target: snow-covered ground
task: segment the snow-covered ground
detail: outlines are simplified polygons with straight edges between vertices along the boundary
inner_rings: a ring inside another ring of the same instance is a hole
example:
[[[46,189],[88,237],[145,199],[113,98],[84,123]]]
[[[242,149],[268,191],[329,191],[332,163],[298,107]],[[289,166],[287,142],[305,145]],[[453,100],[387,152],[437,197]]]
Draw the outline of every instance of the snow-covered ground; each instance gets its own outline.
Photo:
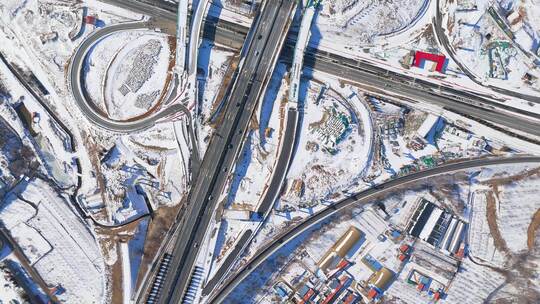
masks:
[[[39,164],[35,150],[32,149],[33,146],[31,140],[25,136],[24,128],[13,108],[9,106],[5,101],[0,106],[0,139],[2,143],[0,151],[0,197],[3,197],[4,193],[8,191],[10,187],[14,185],[22,176],[27,175],[33,170],[39,170]]]
[[[84,82],[90,97],[96,106],[114,120],[125,120],[145,114],[155,106],[164,97],[170,63],[170,54],[168,36],[164,34],[145,30],[137,30],[114,33],[99,41],[88,56],[85,67]]]
[[[113,23],[140,20],[142,16],[114,6],[93,0],[78,2],[51,0],[38,1],[34,0],[7,0],[0,3],[0,29],[6,38],[0,46],[0,50],[7,60],[19,67],[25,72],[32,72],[50,94],[43,97],[44,100],[73,134],[77,149],[76,155],[80,161],[82,182],[81,189],[90,188],[95,188],[97,183],[96,176],[92,169],[91,159],[88,155],[87,147],[83,143],[89,139],[85,128],[89,126],[88,121],[82,114],[74,101],[65,76],[65,72],[74,51],[83,38],[89,35],[97,27],[87,24],[81,27],[83,14],[98,17],[98,26],[105,26]],[[41,41],[42,36],[50,39]],[[80,35],[71,35],[72,32],[76,34],[80,31]]]
[[[177,205],[186,191],[187,181],[183,171],[179,170],[182,161],[176,148],[177,147],[171,123],[164,123],[142,133],[118,137],[109,148],[106,154],[101,159],[100,170],[102,187],[91,189],[87,192],[79,192],[84,195],[82,200],[90,211],[96,214],[96,218],[100,218],[104,207],[107,215],[105,222],[123,223],[149,213],[149,205],[153,208]]]
[[[275,208],[245,254],[244,258],[249,258],[270,239],[300,220],[316,212],[351,193],[366,189],[395,176],[429,168],[450,160],[513,153],[538,153],[538,146],[511,138],[503,133],[490,129],[462,116],[447,113],[430,105],[414,104],[403,102],[398,97],[389,99],[373,96],[359,88],[342,82],[324,73],[307,71],[312,80],[303,79],[302,85],[306,87],[305,102],[302,107],[300,136],[291,168],[288,173],[286,187]],[[336,114],[341,111],[349,118],[351,130],[331,151],[327,146],[326,138],[314,131],[314,124],[321,121],[325,109],[332,106]],[[230,219],[223,221],[219,234],[225,235],[216,243],[215,255],[221,258],[246,226],[246,222]],[[241,182],[234,199],[246,197],[236,208],[252,210],[260,190],[252,192]],[[247,153],[253,163],[247,167],[263,168],[254,157],[258,153],[251,147]],[[307,165],[318,157],[318,168],[327,168],[324,172],[315,172]],[[249,172],[242,181],[249,177],[251,182],[264,179],[260,173],[253,179]],[[280,89],[271,85],[268,90],[279,98]],[[429,133],[419,134],[424,123],[428,124]],[[334,178],[327,178],[326,171],[334,173]],[[248,145],[253,147],[253,134]],[[317,143],[308,146],[308,140]]]
[[[0,294],[0,301],[3,303],[24,303],[24,297],[26,293],[22,287],[18,286],[14,278],[14,275],[6,265],[4,261],[0,263],[0,284],[2,291]]]
[[[407,27],[423,14],[430,1],[431,0],[396,0],[392,1],[338,0],[331,0],[322,2],[322,7],[316,22],[316,31],[320,31],[320,38],[327,41],[347,39],[356,45],[372,43],[378,36],[390,35],[400,31]]]
[[[121,243],[120,246],[121,255],[122,263],[122,281],[123,303],[129,304],[133,286],[132,287],[132,282],[131,278],[132,278],[130,262],[130,254],[127,243]]]
[[[395,275],[389,288],[384,292],[382,301],[396,301],[402,303],[432,303],[433,293],[419,291],[416,285],[411,285],[409,279],[413,269],[433,278],[429,288],[443,285],[443,298],[440,303],[482,303],[487,300],[499,299],[530,301],[538,297],[538,269],[534,269],[539,257],[534,254],[538,237],[533,238],[533,248],[527,246],[527,228],[533,224],[532,217],[540,206],[533,198],[538,187],[538,166],[530,165],[496,166],[428,180],[381,199],[375,200],[367,206],[352,206],[300,236],[274,254],[269,260],[258,267],[227,299],[226,303],[274,303],[278,292],[272,287],[278,282],[284,282],[301,296],[302,285],[315,286],[315,295],[327,288],[317,284],[318,280],[326,281],[316,265],[328,250],[352,225],[366,234],[346,255],[346,259],[352,262],[341,275],[353,277],[355,282],[361,284],[369,279],[373,272],[364,262],[364,258],[374,261],[372,265],[381,265],[392,271]],[[409,236],[392,238],[388,232],[395,228],[404,232],[415,208],[415,201],[420,197],[434,202],[469,225],[468,234],[464,240],[470,248],[469,256],[462,258],[445,253]],[[507,243],[514,258],[498,254],[503,261],[497,265],[478,256],[473,243],[474,234],[483,233],[490,237],[490,227],[483,231],[475,222],[475,216],[486,217],[486,208],[478,209],[475,205],[486,205],[486,201],[477,199],[480,191],[498,191],[497,221],[500,233]],[[400,244],[408,244],[414,248],[403,264],[397,259]],[[359,291],[360,287],[352,282],[343,293]],[[387,214],[381,210],[379,206],[384,206]],[[387,238],[381,239],[380,234],[385,234]]]
[[[198,144],[201,155],[205,152],[213,129],[216,122],[216,114],[222,110],[221,100],[223,97],[224,91],[230,83],[223,81],[231,78],[234,68],[231,64],[232,58],[234,54],[231,50],[224,49],[217,46],[207,39],[203,39],[199,48],[197,67],[199,72],[198,83],[198,100],[199,132],[199,140]]]
[[[506,15],[514,11],[524,15],[513,27],[510,34],[497,24],[497,14],[499,6],[488,1],[463,1],[449,4],[444,9],[448,11],[447,21],[444,25],[449,31],[450,41],[460,62],[472,73],[483,82],[536,96],[540,93],[540,69],[537,63],[536,50],[540,25],[535,19],[538,10],[531,1],[499,1],[506,11],[498,13],[503,23],[506,23]],[[477,5],[475,10],[469,8],[473,2]],[[530,75],[530,80],[525,79],[526,74]],[[525,54],[520,48],[526,49]],[[512,36],[516,37],[514,42]]]
[[[60,188],[63,212],[71,212],[72,207],[80,204],[82,212],[103,224],[121,223],[148,214],[148,207],[139,189],[146,195],[152,208],[165,207],[173,215],[187,190],[187,182],[177,150],[178,145],[170,123],[163,122],[150,129],[128,135],[113,133],[93,127],[80,111],[73,99],[66,74],[71,56],[84,38],[99,28],[117,23],[143,20],[143,16],[108,4],[93,0],[74,1],[52,0],[9,0],[0,2],[0,29],[3,38],[0,51],[11,65],[20,70],[24,77],[34,77],[47,92],[40,96],[46,107],[55,114],[73,135],[73,152],[64,146],[65,135],[34,99],[1,64],[0,77],[0,123],[6,144],[2,144],[0,196],[10,189],[17,180],[31,173],[50,177],[49,182]],[[96,237],[103,252],[98,251],[93,235],[89,241],[79,229],[92,225],[80,222],[78,227],[65,226],[68,232],[54,231],[50,221],[57,222],[56,214],[55,203],[48,202],[30,210],[15,213],[14,219],[33,214],[47,227],[42,227],[37,223],[22,223],[14,229],[20,243],[38,271],[48,272],[43,277],[53,285],[60,283],[68,291],[61,296],[77,303],[101,303],[116,298],[112,268],[119,259],[116,248],[116,230],[108,228],[96,229]],[[107,44],[109,48],[120,42],[128,42],[126,53],[118,54],[115,61],[103,60],[104,67],[113,64],[109,79],[127,74],[123,72],[134,56],[127,50],[153,40],[159,40],[161,48],[155,68],[148,82],[162,93],[169,63],[169,46],[166,35],[147,30],[141,39],[119,39]],[[160,223],[150,224],[143,218],[139,223],[147,223],[129,243],[132,269],[132,287],[136,282],[142,252],[149,253],[147,259],[152,260],[152,249],[145,248],[147,227],[159,227]],[[31,128],[40,133],[41,139],[34,141],[12,107],[23,101],[32,119]],[[66,251],[80,242],[85,242],[81,246],[91,258],[89,262],[81,261],[75,274],[70,268],[81,259],[79,249],[74,249],[68,259]],[[67,226],[73,220],[80,221],[78,215],[60,213],[65,219],[59,221]],[[149,241],[158,242],[162,232],[169,224],[165,223],[159,232],[151,231],[153,237]],[[96,26],[82,23],[83,16],[97,17]],[[134,104],[127,104],[119,114],[131,115],[130,110],[136,111]],[[110,196],[116,192],[125,195],[125,200],[112,200]],[[76,201],[63,202],[72,193],[77,193]],[[24,206],[29,204],[14,199],[13,205]],[[131,226],[128,232],[119,227],[122,233],[135,234]],[[75,170],[75,160],[80,163],[80,173]],[[45,233],[37,234],[38,228],[48,229]],[[103,79],[96,79],[97,85],[103,85]],[[105,161],[108,153],[113,156],[109,162]],[[77,290],[82,284],[87,292]],[[140,89],[149,94],[148,86]],[[68,187],[76,185],[78,177],[81,184],[76,187]],[[100,101],[106,100],[101,92]],[[120,148],[111,150],[116,143]],[[33,203],[40,200],[32,198]]]
[[[3,62],[0,62],[0,78],[5,88],[10,96],[7,101],[11,105],[4,105],[14,107],[18,106],[23,107],[32,115],[32,121],[28,122],[31,130],[28,130],[32,135],[35,148],[39,151],[39,155],[48,170],[55,180],[63,187],[67,188],[75,185],[76,181],[74,175],[76,172],[75,164],[73,160],[73,147],[69,136],[38,102],[31,94],[25,90]]]
[[[95,238],[87,226],[74,212],[63,197],[58,194],[44,181],[37,179],[21,185],[5,201],[0,211],[0,220],[20,246],[32,265],[36,270],[51,287],[60,285],[65,289],[64,293],[58,296],[61,301],[83,303],[102,303],[106,284],[103,260]]]
[[[300,183],[303,190],[292,189],[282,199],[282,203],[289,203],[296,206],[303,202],[314,201],[325,197],[329,194],[338,192],[365,175],[370,162],[373,136],[372,130],[369,110],[361,101],[350,99],[332,88],[328,88],[323,84],[312,81],[307,89],[296,152],[287,177],[287,184]],[[334,124],[338,124],[334,134],[326,134],[333,131]],[[367,131],[364,126],[368,126]]]

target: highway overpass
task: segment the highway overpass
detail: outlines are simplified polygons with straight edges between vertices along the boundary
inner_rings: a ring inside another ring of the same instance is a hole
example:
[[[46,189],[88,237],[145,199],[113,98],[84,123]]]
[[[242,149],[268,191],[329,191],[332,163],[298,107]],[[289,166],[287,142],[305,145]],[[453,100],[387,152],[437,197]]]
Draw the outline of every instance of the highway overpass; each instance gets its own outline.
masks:
[[[365,87],[370,87],[384,94],[399,96],[411,101],[435,104],[447,110],[483,121],[488,122],[497,127],[504,128],[509,128],[534,135],[540,136],[540,114],[533,113],[519,109],[514,108],[497,101],[491,96],[468,91],[402,74],[392,71],[365,60],[356,60],[332,53],[308,47],[306,51],[304,66],[318,71],[341,77],[346,80],[357,83]],[[241,25],[207,16],[203,32],[204,37],[215,39],[216,43],[232,47],[238,47],[242,43],[247,32],[247,28]],[[170,6],[155,0],[132,1],[124,0],[104,0],[106,1],[145,14],[174,22],[176,18],[176,6]],[[291,33],[286,43],[288,60],[292,59],[290,52],[294,49],[296,33]],[[511,135],[517,135],[507,130],[500,130]],[[521,139],[532,141],[525,136],[519,135]],[[150,1],[154,6],[149,5]]]
[[[178,303],[183,300],[203,241],[219,198],[223,190],[229,174],[236,161],[250,121],[258,101],[263,93],[270,78],[290,25],[295,6],[295,2],[291,0],[267,0],[264,4],[254,23],[242,50],[241,62],[233,78],[233,83],[225,105],[223,120],[219,125],[211,139],[200,169],[199,174],[190,193],[185,212],[179,216],[178,236],[173,246],[170,268],[163,285],[164,294],[159,299],[159,303]]]
[[[263,193],[261,202],[260,202],[256,212],[258,213],[261,219],[267,218],[273,209],[274,203],[277,199],[279,195],[289,167],[292,161],[297,131],[298,117],[298,112],[293,107],[287,110],[285,130],[278,155],[278,159],[274,168],[273,173],[270,178],[270,183]],[[207,296],[220,284],[236,261],[250,243],[262,226],[263,222],[259,222],[255,231],[249,228],[243,232],[241,237],[235,242],[234,247],[228,255],[220,267],[206,284],[203,290],[203,296]]]
[[[310,34],[310,30],[316,7],[312,3],[303,11],[302,18],[302,24],[299,34],[301,39],[297,40],[294,52],[293,62],[290,73],[290,85],[285,116],[285,120],[284,131],[280,138],[279,143],[277,157],[274,168],[270,177],[268,186],[263,191],[262,197],[256,211],[262,222],[251,223],[257,228],[251,226],[243,231],[241,237],[237,238],[234,244],[234,248],[230,251],[221,265],[204,287],[203,292],[203,296],[207,296],[225,277],[238,258],[256,235],[263,225],[264,220],[268,217],[281,191],[289,167],[292,161],[294,152],[299,119],[298,109],[300,82],[304,54]]]

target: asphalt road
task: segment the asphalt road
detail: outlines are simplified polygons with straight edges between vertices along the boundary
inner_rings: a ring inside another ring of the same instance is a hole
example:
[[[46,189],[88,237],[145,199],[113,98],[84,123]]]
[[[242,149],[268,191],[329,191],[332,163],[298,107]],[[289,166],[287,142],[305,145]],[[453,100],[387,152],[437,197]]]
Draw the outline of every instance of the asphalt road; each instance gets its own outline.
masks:
[[[97,42],[107,36],[119,31],[145,29],[150,27],[148,23],[144,22],[136,22],[132,23],[124,23],[113,25],[97,30],[90,35],[81,43],[73,57],[69,67],[69,75],[70,85],[74,99],[84,115],[89,120],[94,124],[98,126],[112,131],[125,133],[143,130],[152,127],[158,120],[178,113],[183,112],[188,122],[187,128],[190,134],[190,138],[193,148],[192,155],[193,163],[192,170],[197,171],[200,162],[198,149],[193,128],[191,122],[191,112],[182,104],[185,100],[179,103],[171,105],[157,113],[140,119],[125,121],[118,121],[110,119],[101,113],[93,104],[83,86],[83,70],[85,59],[88,54]],[[178,87],[178,80],[175,78],[173,92],[164,104],[169,104],[176,95]]]
[[[182,221],[178,227],[179,234],[172,251],[172,258],[163,288],[164,293],[160,299],[160,303],[178,303],[182,300],[189,283],[198,254],[220,195],[226,183],[228,175],[238,156],[244,137],[258,100],[261,95],[272,72],[287,31],[294,6],[294,2],[290,0],[267,0],[251,29],[252,33],[244,44],[245,56],[235,74],[232,90],[226,103],[223,120],[212,137],[208,147],[211,152],[205,155],[196,181],[190,193],[186,210],[181,216]]]
[[[424,81],[416,80],[412,77],[396,74],[366,62],[359,62],[337,55],[310,49],[306,58],[305,67],[339,76],[343,78],[392,93],[401,95],[411,100],[421,101],[436,104],[454,112],[474,116],[481,119],[540,136],[540,125],[534,121],[494,110],[499,108],[520,113],[519,111],[491,101],[489,96],[481,96],[447,87],[441,86]],[[213,39],[218,43],[238,48],[245,37],[246,29],[237,25],[213,19],[206,20],[203,32],[205,38]],[[270,188],[264,198],[259,210],[263,212],[272,206],[283,182],[278,178],[285,175],[288,163],[280,159],[275,170],[282,173],[271,180]],[[118,0],[109,0],[105,2],[123,3],[122,6],[153,16],[176,20],[176,15],[169,11],[161,9],[157,6],[152,6],[130,1]],[[205,286],[205,293],[209,293],[218,283],[234,261],[236,256],[242,252],[248,241],[239,242],[215,277]],[[247,231],[242,235],[241,240],[249,240],[253,236],[253,231]],[[287,41],[290,46],[294,45],[294,38]],[[521,114],[531,114],[521,110]],[[487,106],[494,109],[486,109]]]
[[[489,96],[480,96],[470,92],[466,92],[415,79],[411,77],[390,72],[366,62],[355,61],[338,55],[311,49],[306,57],[305,66],[309,68],[338,76],[368,86],[375,88],[383,89],[388,92],[401,95],[411,100],[436,104],[452,111],[471,116],[536,135],[540,135],[540,123],[506,113],[502,113],[495,109],[501,109],[530,115],[530,113],[513,109],[490,100]],[[214,39],[218,43],[238,47],[244,39],[246,29],[237,25],[217,20],[206,20],[203,32],[205,38]],[[262,213],[273,205],[275,198],[281,188],[282,182],[278,177],[286,175],[287,162],[280,159],[275,170],[282,173],[271,180],[270,188],[260,207]],[[205,293],[210,292],[228,270],[235,259],[233,258],[242,252],[248,242],[239,242],[225,262],[223,267],[219,269],[216,275],[205,287]],[[145,8],[142,12],[150,15],[176,19],[175,14],[160,9],[155,7],[149,6],[150,11]],[[247,231],[242,235],[241,239],[249,240],[253,236],[253,231]],[[134,7],[140,11],[141,7],[140,3],[128,2],[128,6]],[[289,46],[294,46],[294,38],[288,41]],[[110,2],[127,2],[115,0]]]
[[[304,67],[342,77],[347,80],[375,88],[382,89],[390,94],[401,95],[410,100],[435,104],[451,111],[468,116],[472,116],[500,127],[507,127],[535,135],[540,136],[540,115],[507,106],[495,101],[492,97],[433,83],[390,71],[366,61],[359,61],[308,47],[305,58]],[[217,43],[237,47],[244,39],[247,29],[240,25],[213,18],[207,18],[203,31],[203,37],[210,39],[214,39]],[[130,3],[130,8],[139,12],[152,16],[159,16],[175,22],[176,7],[169,8],[163,4],[159,4],[159,8],[155,7],[147,7],[136,1]],[[287,48],[293,49],[295,40],[292,32],[287,42]],[[106,0],[116,4],[125,2],[128,0]],[[442,34],[437,37],[447,37]],[[283,54],[289,57],[293,54]],[[530,117],[531,119],[524,118],[523,116]]]
[[[307,218],[293,228],[277,237],[271,242],[258,251],[255,256],[227,281],[219,289],[211,298],[210,303],[223,303],[229,293],[244,279],[263,262],[280,248],[285,245],[296,237],[310,228],[349,206],[361,204],[366,204],[379,195],[391,193],[403,186],[440,175],[468,169],[472,169],[486,166],[504,164],[532,163],[536,163],[540,164],[540,157],[524,156],[517,156],[506,158],[495,158],[468,160],[455,163],[446,164],[438,167],[396,178],[382,184],[376,187],[365,190],[342,200],[327,208],[322,210]]]
[[[540,137],[540,121],[536,120],[540,115],[526,112],[533,119],[529,119],[492,109],[488,106],[498,108],[504,107],[499,104],[478,98],[481,102],[465,97],[460,100],[452,95],[460,92],[454,92],[446,94],[443,92],[432,91],[432,88],[425,89],[423,84],[411,85],[411,83],[393,80],[383,75],[365,69],[352,67],[342,64],[337,64],[330,59],[315,57],[310,55],[305,57],[305,66],[317,71],[321,71],[347,79],[365,86],[381,89],[394,94],[403,96],[413,101],[420,101],[437,105],[454,112],[471,116],[503,126],[511,128],[535,135]],[[466,92],[461,92],[465,96]]]
[[[294,109],[289,109],[285,129],[282,146],[282,150],[279,155],[278,159],[270,184],[262,201],[257,210],[258,214],[268,214],[272,208],[274,203],[279,195],[289,166],[292,158],[295,144],[298,119],[298,112]]]
[[[252,239],[255,235],[250,228],[242,233],[241,237],[237,241],[235,246],[226,258],[222,265],[216,272],[212,278],[207,283],[203,288],[202,293],[203,297],[209,296],[213,290],[221,283],[225,276],[230,270],[231,266],[236,262],[238,257],[243,253],[246,246],[250,243]]]
[[[111,4],[119,7],[150,16],[160,19],[170,20],[176,23],[177,17],[177,10],[178,8],[176,3],[161,1],[163,0],[98,0],[98,1]]]

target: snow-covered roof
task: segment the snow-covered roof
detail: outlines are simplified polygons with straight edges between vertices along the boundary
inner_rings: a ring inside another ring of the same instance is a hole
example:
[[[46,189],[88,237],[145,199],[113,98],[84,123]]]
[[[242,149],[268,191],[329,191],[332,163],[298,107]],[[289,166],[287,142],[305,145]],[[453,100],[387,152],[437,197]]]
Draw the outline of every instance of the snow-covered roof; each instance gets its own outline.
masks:
[[[418,135],[423,138],[427,136],[431,130],[436,124],[440,116],[436,116],[432,114],[429,114],[417,131]]]

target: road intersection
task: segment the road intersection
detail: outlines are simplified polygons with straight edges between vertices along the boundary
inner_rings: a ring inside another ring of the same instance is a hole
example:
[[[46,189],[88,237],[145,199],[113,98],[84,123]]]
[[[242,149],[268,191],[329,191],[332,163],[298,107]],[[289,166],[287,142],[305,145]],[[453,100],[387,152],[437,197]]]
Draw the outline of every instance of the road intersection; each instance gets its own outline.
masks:
[[[171,266],[163,285],[164,294],[159,298],[159,303],[177,303],[185,301],[200,250],[200,246],[208,232],[208,226],[229,174],[234,167],[255,107],[266,86],[282,48],[282,60],[291,60],[291,43],[294,47],[294,33],[286,40],[295,4],[288,0],[268,0],[264,5],[249,31],[240,25],[214,20],[205,20],[202,37],[212,36],[217,43],[233,46],[243,45],[241,64],[235,73],[223,112],[224,122],[217,129],[209,144],[208,152],[204,157],[189,196],[186,213],[177,218],[175,239],[171,257]],[[414,102],[423,102],[440,106],[444,109],[498,125],[508,134],[515,135],[514,130],[540,137],[540,115],[509,107],[489,96],[464,91],[393,72],[364,61],[358,61],[308,47],[304,62],[306,68],[334,75],[369,88],[383,95],[398,96]],[[218,273],[219,280],[211,280],[204,288],[203,294],[211,296],[211,302],[219,303],[254,269],[283,245],[340,210],[353,204],[366,204],[375,196],[392,192],[402,186],[443,174],[497,164],[540,163],[539,157],[518,156],[509,158],[475,159],[446,164],[439,167],[393,179],[377,187],[355,194],[311,216],[267,245],[220,286],[221,280],[236,262],[235,258],[243,252],[255,232],[247,229],[240,238],[240,242]],[[143,130],[153,126],[157,121],[181,112],[192,122],[190,111],[181,103],[175,103],[157,113],[131,121],[116,121],[108,118],[92,105],[82,83],[82,73],[86,57],[93,46],[105,37],[119,31],[151,29],[153,24],[145,21],[112,25],[96,31],[86,38],[77,49],[69,67],[69,81],[76,103],[90,122],[104,129],[125,133]],[[280,153],[274,170],[279,173],[271,181],[257,213],[268,214],[281,189],[293,151],[296,130],[295,123],[288,123],[283,137],[285,150]],[[141,10],[155,18],[176,19],[173,5],[164,10],[141,2],[111,1],[130,8]],[[195,62],[200,30],[200,26],[193,26],[191,34],[187,68],[193,78],[196,71]],[[195,23],[200,25],[203,21],[202,10],[196,10]],[[298,112],[288,114],[288,119],[297,120]],[[190,126],[191,141],[196,139]],[[520,135],[525,140],[532,140]]]

